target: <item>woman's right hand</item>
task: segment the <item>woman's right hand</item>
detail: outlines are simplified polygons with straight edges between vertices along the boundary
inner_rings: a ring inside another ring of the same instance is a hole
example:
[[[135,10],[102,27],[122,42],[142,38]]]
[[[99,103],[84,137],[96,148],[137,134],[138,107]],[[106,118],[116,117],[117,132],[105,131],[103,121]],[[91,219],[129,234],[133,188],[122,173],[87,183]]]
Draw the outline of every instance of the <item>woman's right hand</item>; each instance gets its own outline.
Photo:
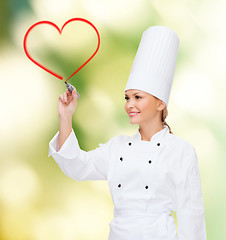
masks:
[[[74,89],[71,94],[70,91],[67,89],[64,93],[59,96],[58,103],[58,113],[59,117],[73,118],[72,117],[72,116],[75,110],[77,103],[77,94],[75,90],[75,87],[73,86]]]

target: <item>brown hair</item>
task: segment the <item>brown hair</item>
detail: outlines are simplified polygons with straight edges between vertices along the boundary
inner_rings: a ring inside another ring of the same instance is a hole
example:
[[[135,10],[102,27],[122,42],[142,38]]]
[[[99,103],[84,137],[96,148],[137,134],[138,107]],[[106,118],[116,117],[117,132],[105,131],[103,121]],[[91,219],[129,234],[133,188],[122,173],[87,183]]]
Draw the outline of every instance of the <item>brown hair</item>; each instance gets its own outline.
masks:
[[[161,118],[162,122],[162,125],[164,125],[168,126],[169,130],[169,131],[172,135],[174,133],[172,132],[170,127],[165,121],[165,120],[168,115],[168,111],[166,106],[162,111],[162,120]]]
[[[161,117],[162,125],[164,125],[168,126],[170,134],[173,134],[173,132],[172,132],[170,127],[165,121],[165,120],[168,115],[168,110],[166,106],[165,107],[162,111]],[[158,98],[154,96],[156,99],[160,100],[162,100]]]

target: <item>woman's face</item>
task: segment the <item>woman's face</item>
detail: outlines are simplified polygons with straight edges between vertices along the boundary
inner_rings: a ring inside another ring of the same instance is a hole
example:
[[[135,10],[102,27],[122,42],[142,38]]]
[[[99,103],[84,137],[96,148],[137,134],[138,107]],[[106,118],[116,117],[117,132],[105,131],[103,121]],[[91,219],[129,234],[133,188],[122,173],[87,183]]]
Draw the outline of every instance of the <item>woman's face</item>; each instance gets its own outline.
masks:
[[[165,103],[159,99],[155,97],[150,94],[143,91],[134,89],[130,89],[125,92],[125,99],[126,101],[125,106],[125,110],[127,113],[130,119],[130,123],[133,124],[151,123],[152,122],[158,118],[160,122],[161,121],[160,117],[161,112],[165,107]]]

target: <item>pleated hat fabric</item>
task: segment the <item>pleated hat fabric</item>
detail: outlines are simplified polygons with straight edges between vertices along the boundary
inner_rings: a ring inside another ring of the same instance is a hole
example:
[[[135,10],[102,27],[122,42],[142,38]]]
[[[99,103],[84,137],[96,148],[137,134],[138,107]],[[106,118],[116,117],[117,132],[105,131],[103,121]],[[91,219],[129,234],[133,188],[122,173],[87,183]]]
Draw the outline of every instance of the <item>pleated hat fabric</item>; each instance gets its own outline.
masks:
[[[177,55],[179,47],[179,38],[175,32],[168,27],[164,26],[152,26],[143,32],[142,36],[134,61],[127,84],[125,90],[126,91],[130,89],[135,89],[144,91],[160,99],[165,102],[166,106],[168,105],[169,98],[176,65]]]

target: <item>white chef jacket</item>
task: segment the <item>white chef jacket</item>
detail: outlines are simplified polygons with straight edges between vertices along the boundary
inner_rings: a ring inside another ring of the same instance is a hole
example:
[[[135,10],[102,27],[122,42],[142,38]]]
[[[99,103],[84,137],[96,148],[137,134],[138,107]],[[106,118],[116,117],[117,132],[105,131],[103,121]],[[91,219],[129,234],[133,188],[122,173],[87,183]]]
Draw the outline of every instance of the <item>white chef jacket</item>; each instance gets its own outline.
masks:
[[[152,136],[150,141],[141,140],[139,129],[136,134],[132,136],[122,135],[114,137],[104,144],[99,144],[99,147],[90,151],[85,151],[80,149],[76,136],[73,130],[58,152],[59,133],[58,131],[49,144],[49,156],[52,155],[58,165],[66,175],[78,181],[89,180],[107,180],[108,182],[114,206],[114,217],[109,224],[110,231],[108,240],[206,240],[206,231],[205,218],[198,161],[195,149],[189,142],[173,134],[169,134],[169,128],[164,125],[164,128]],[[171,211],[176,211],[178,230],[178,236],[175,220]]]

